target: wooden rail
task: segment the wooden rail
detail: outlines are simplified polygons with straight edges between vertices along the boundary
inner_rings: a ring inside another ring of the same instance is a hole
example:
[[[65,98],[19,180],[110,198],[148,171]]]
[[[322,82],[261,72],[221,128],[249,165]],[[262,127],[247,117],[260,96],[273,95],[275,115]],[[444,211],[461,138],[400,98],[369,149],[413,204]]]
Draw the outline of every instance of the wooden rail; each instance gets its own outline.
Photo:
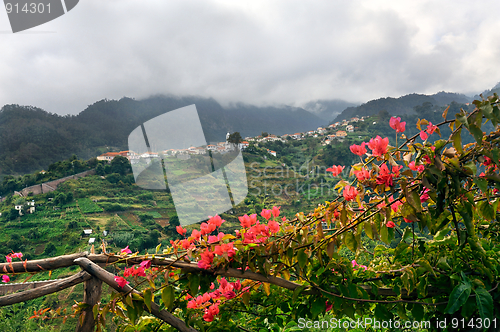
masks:
[[[84,286],[84,302],[90,307],[82,312],[83,320],[77,327],[76,332],[90,332],[95,330],[95,323],[92,308],[100,300],[102,281],[120,293],[127,293],[132,292],[142,294],[126,284],[122,289],[114,279],[115,275],[104,270],[100,265],[122,261],[130,265],[140,263],[141,259],[126,259],[122,257],[102,254],[98,255],[83,253],[67,255],[44,259],[20,262],[0,263],[0,271],[4,273],[29,273],[46,271],[76,265],[80,266],[82,270],[71,277],[44,282],[45,284],[32,289],[34,283],[25,283],[24,291],[0,297],[0,307],[22,302],[60,291],[83,282]],[[151,303],[151,310],[144,306],[145,310],[182,332],[195,332],[199,331],[185,325],[185,322],[165,310],[161,310],[157,304]],[[171,264],[187,270],[198,269],[197,265],[183,262],[175,262],[169,259],[154,259],[153,265],[164,265]]]

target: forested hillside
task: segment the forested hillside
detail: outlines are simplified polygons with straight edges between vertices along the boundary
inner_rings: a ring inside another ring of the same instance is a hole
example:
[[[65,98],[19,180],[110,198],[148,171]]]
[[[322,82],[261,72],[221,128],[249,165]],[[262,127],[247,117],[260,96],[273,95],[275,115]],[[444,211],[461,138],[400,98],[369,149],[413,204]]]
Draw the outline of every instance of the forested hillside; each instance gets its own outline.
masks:
[[[272,107],[261,107],[239,104],[224,109],[216,100],[193,97],[170,97],[158,96],[142,100],[123,98],[119,100],[102,100],[93,104],[76,116],[59,116],[31,106],[7,105],[0,110],[0,175],[27,173],[47,168],[49,164],[76,154],[82,158],[87,159],[105,152],[107,148],[127,150],[127,138],[131,131],[143,122],[169,111],[192,104],[197,106],[203,128],[208,142],[223,141],[227,132],[239,131],[243,136],[254,136],[266,131],[276,134],[282,134],[314,129],[325,124],[323,120],[302,109],[289,107],[282,108]]]

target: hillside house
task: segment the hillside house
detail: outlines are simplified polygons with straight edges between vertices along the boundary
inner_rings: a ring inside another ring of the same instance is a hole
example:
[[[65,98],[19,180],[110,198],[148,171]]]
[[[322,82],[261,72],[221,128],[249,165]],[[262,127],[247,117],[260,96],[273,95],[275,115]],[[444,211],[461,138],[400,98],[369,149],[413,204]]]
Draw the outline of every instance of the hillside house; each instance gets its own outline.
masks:
[[[93,232],[92,229],[84,229],[83,231],[83,235],[86,236],[90,236],[92,233]]]
[[[117,152],[107,152],[97,157],[97,160],[102,161],[108,161],[108,162],[112,161],[115,157],[119,155],[119,153]]]
[[[249,144],[249,142],[247,141],[241,141],[243,142],[239,143],[239,149],[243,151],[244,150],[247,148],[248,148]]]
[[[276,151],[274,151],[267,149],[267,152],[275,157],[276,157]]]
[[[347,136],[347,132],[345,131],[339,130],[341,131],[337,131],[335,135],[337,136],[335,137],[341,138],[345,138],[343,137]]]
[[[354,127],[353,125],[350,125],[346,126],[346,131],[348,132],[352,132],[354,131]]]

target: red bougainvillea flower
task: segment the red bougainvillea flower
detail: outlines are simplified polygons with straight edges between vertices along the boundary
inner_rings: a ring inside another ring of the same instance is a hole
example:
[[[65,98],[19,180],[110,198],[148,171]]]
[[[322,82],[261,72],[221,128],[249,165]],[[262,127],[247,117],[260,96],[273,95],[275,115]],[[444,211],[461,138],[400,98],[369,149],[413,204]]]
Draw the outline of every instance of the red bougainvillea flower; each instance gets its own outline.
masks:
[[[273,206],[272,211],[272,213],[274,217],[275,218],[279,217],[281,205],[280,207]]]
[[[121,253],[123,254],[123,253],[127,254],[131,254],[132,252],[129,248],[129,246],[125,247],[127,248],[121,249]]]
[[[176,230],[178,233],[179,234],[183,236],[186,234],[187,230],[188,229],[185,229],[180,226],[176,226]]]
[[[405,126],[406,122],[401,122],[401,118],[399,117],[391,117],[390,122],[390,127],[395,130],[396,130],[397,133],[401,133],[405,131]]]
[[[405,218],[403,218],[406,223],[413,223],[413,221],[409,219]]]
[[[421,131],[420,134],[420,138],[425,141],[426,139],[427,141],[428,136],[426,132],[425,131]]]
[[[367,170],[363,168],[363,169],[358,171],[354,171],[354,173],[358,181],[362,182],[366,180],[370,179],[370,174]]]
[[[429,122],[429,123],[426,130],[429,135],[432,135],[437,128],[437,126],[433,125],[432,122]]]
[[[399,201],[394,202],[391,206],[392,210],[396,213],[397,213],[400,206],[404,204],[399,200]],[[393,202],[394,200],[392,196],[389,199],[390,202]]]
[[[223,238],[225,234],[222,232],[218,232],[220,233],[216,236],[210,235],[208,239],[208,242],[211,243],[220,242]]]
[[[3,283],[7,283],[10,282],[10,277],[7,275],[3,275],[2,277],[2,281]]]
[[[255,214],[251,214],[253,215],[249,216],[246,214],[243,216],[238,218],[242,227],[244,228],[248,228],[250,227],[257,222],[257,215]]]
[[[215,224],[207,223],[203,222],[200,226],[201,234],[202,235],[210,234],[211,232],[215,231],[216,227],[216,225]]]
[[[276,233],[278,232],[280,227],[279,223],[278,223],[275,221],[271,220],[270,222],[269,220],[268,226],[271,232],[272,233]]]
[[[390,221],[389,220],[386,224],[387,227],[389,228],[393,228],[395,226],[394,222]]]
[[[392,169],[393,174],[391,174],[386,164],[384,164],[380,167],[379,176],[378,174],[376,183],[379,184],[384,184],[389,187],[393,186],[393,178],[398,177],[399,177],[399,170],[403,167],[401,166],[393,166]]]
[[[332,172],[332,175],[335,177],[339,175],[342,172],[345,167],[346,166],[337,166],[333,165],[332,167],[326,169],[327,172]]]
[[[205,315],[204,313],[203,319],[208,322],[212,322],[217,314],[219,314],[219,310],[217,302],[216,304],[212,305],[208,308],[205,311]]]
[[[208,224],[215,225],[216,227],[220,227],[223,222],[226,222],[218,215],[217,215],[213,217],[209,217]]]
[[[334,305],[330,304],[327,300],[325,303],[326,308],[325,311],[326,312],[327,312],[331,310],[332,310],[333,306]]]
[[[352,186],[346,185],[348,186],[345,186],[343,191],[343,195],[346,201],[351,201],[355,199],[358,194],[357,188]]]
[[[193,229],[191,236],[191,238],[195,240],[199,240],[202,234],[201,232],[196,229]]]
[[[270,210],[263,209],[260,215],[263,217],[267,220],[268,220],[272,217],[271,216],[272,211]]]
[[[428,155],[424,155],[422,158],[424,161],[424,163],[429,164],[431,164],[431,160],[429,156]]]
[[[229,258],[233,257],[236,254],[235,249],[232,242],[231,243],[223,244],[215,246],[214,251],[214,253],[220,256],[223,256],[225,252]]]
[[[411,170],[419,172],[423,172],[425,168],[425,166],[423,165],[415,165],[415,161],[411,161],[408,166]]]
[[[207,248],[204,253],[203,251],[201,254],[201,259],[198,263],[198,267],[205,269],[208,269],[213,261],[214,255],[214,253],[209,251]]]
[[[124,278],[120,276],[115,276],[114,278],[115,282],[117,282],[120,288],[126,287],[124,286],[130,283]]]
[[[368,147],[372,150],[372,154],[375,156],[380,156],[384,155],[387,151],[387,147],[389,143],[389,139],[387,137],[383,139],[379,136],[375,136],[377,137],[371,139],[368,143]]]
[[[16,253],[12,253],[11,256],[13,258],[17,258],[21,259],[23,256],[24,255],[20,252]]]
[[[365,147],[366,146],[366,142],[362,142],[361,145],[354,145],[350,146],[350,151],[354,154],[360,156],[364,155],[367,151]]]

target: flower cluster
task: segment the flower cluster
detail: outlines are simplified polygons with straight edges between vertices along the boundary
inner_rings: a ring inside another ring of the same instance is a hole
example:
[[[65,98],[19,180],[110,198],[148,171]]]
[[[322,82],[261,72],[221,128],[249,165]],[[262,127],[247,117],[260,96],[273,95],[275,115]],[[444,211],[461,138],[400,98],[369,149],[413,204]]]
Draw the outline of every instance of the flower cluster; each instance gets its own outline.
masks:
[[[406,122],[401,122],[401,118],[399,117],[391,117],[390,122],[390,127],[395,130],[396,130],[397,133],[401,133],[405,131],[405,128]]]
[[[228,282],[225,278],[221,278],[219,282],[219,288],[211,292],[204,293],[195,298],[192,298],[189,294],[185,296],[188,299],[192,299],[188,302],[187,307],[191,309],[205,309],[203,317],[204,321],[210,322],[214,320],[215,316],[219,313],[219,309],[220,301],[225,299],[227,300],[235,298],[237,295],[235,291],[239,291],[246,292],[249,290],[249,286],[242,289],[242,286],[239,280],[235,282]],[[215,286],[212,282],[210,289],[214,290]]]

